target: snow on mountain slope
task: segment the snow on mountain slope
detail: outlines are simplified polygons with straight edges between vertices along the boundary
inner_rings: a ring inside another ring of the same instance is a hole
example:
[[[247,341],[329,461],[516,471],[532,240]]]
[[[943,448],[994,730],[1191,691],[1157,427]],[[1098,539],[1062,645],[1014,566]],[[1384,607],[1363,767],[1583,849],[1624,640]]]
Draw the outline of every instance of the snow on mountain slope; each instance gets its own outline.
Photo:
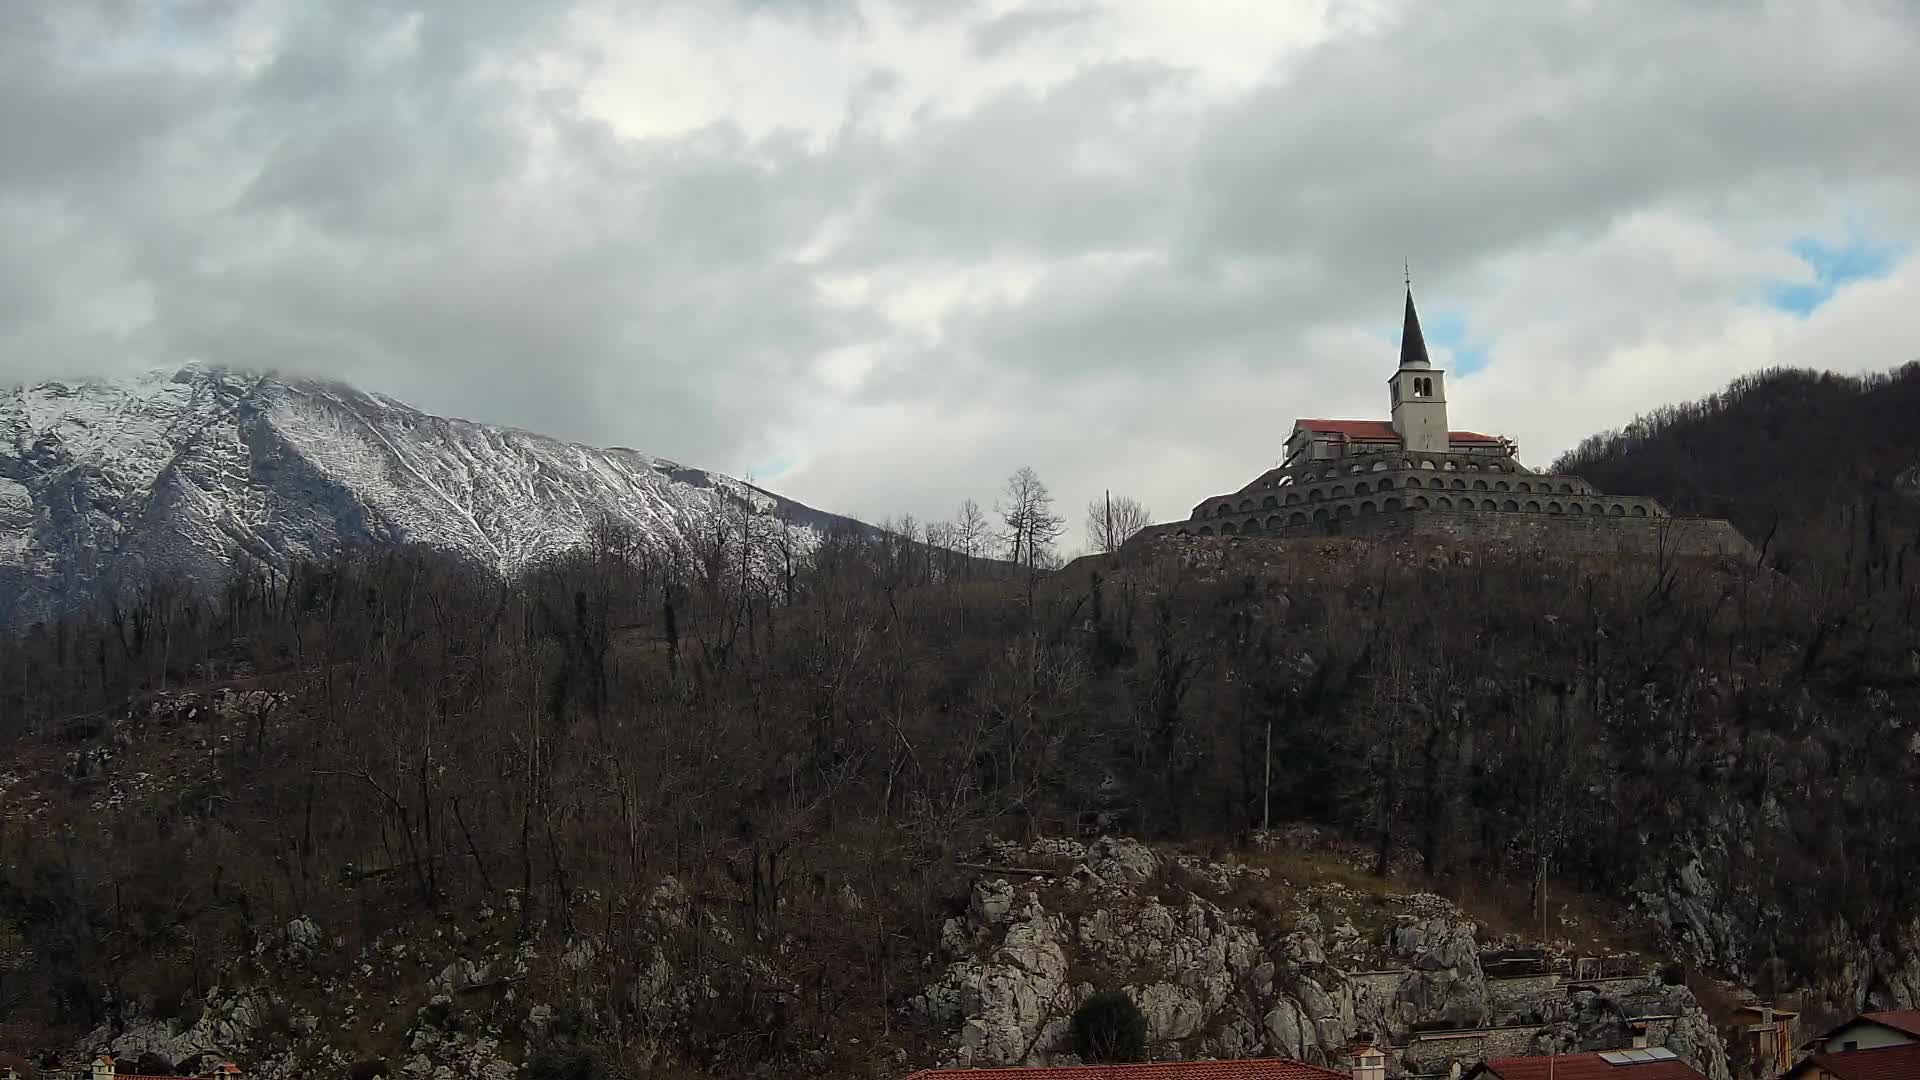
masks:
[[[240,550],[275,563],[327,555],[347,543],[413,543],[456,553],[506,572],[580,544],[603,515],[624,523],[653,551],[687,552],[697,531],[723,508],[787,517],[809,539],[835,523],[854,524],[734,480],[626,449],[594,449],[517,430],[428,415],[394,400],[333,383],[190,366],[117,381],[51,382],[16,388],[0,399],[0,625],[26,622],[97,601],[120,584],[160,572],[203,585],[216,582]]]

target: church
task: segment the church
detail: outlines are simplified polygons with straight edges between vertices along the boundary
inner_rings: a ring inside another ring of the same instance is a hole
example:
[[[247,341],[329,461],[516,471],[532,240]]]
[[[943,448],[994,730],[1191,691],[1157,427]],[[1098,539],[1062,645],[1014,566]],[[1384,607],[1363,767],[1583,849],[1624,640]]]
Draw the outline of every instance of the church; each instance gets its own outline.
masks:
[[[1176,536],[1317,536],[1392,531],[1431,525],[1457,532],[1486,531],[1496,517],[1534,519],[1551,529],[1550,519],[1643,519],[1666,519],[1669,511],[1651,498],[1606,495],[1578,477],[1540,474],[1519,463],[1516,442],[1500,436],[1453,429],[1449,423],[1445,373],[1430,361],[1409,283],[1398,365],[1387,380],[1389,419],[1297,418],[1284,445],[1281,464],[1239,489],[1208,498],[1195,507],[1186,521],[1153,526],[1141,538]]]

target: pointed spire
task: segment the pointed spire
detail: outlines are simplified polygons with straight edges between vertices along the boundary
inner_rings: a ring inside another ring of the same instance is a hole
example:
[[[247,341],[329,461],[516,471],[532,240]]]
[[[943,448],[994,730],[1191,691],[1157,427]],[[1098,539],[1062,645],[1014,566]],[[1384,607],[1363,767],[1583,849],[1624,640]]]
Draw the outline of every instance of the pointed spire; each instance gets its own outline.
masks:
[[[1409,279],[1407,290],[1400,363],[1400,368],[1427,368],[1431,366],[1411,292]]]

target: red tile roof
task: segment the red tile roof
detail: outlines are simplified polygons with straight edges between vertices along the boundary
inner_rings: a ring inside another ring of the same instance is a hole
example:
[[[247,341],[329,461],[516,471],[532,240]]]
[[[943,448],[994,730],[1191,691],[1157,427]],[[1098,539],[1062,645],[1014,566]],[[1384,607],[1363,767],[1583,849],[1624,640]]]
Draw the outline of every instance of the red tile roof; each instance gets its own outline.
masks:
[[[1390,421],[1372,420],[1336,420],[1303,418],[1296,420],[1295,428],[1319,433],[1340,435],[1351,441],[1400,441]],[[1470,431],[1449,431],[1449,441],[1455,443],[1467,443],[1498,444],[1498,438]]]
[[[1604,1060],[1598,1052],[1553,1057],[1539,1056],[1490,1059],[1474,1071],[1474,1075],[1487,1075],[1506,1080],[1584,1080],[1704,1080],[1703,1075],[1683,1062],[1675,1059],[1615,1065]]]
[[[1920,1075],[1920,1042],[1893,1046],[1815,1055],[1795,1067],[1789,1076],[1802,1076],[1816,1065],[1823,1073],[1841,1080],[1913,1080]]]
[[[1920,1038],[1920,1010],[1894,1010],[1864,1013],[1863,1018]]]
[[[1350,1080],[1350,1074],[1283,1059],[1201,1061],[1058,1067],[923,1070],[909,1075],[906,1080]]]

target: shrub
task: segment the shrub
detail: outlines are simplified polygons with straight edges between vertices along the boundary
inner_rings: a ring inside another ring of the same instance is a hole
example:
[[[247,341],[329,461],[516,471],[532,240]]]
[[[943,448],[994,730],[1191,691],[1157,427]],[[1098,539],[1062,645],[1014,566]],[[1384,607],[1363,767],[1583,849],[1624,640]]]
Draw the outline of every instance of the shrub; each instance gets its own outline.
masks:
[[[1143,1060],[1146,1040],[1146,1017],[1123,991],[1106,991],[1092,995],[1075,1013],[1071,1021],[1071,1033],[1076,1051],[1083,1061],[1090,1063],[1129,1062]]]
[[[527,1072],[528,1080],[597,1080],[599,1072],[596,1061],[587,1054],[575,1051],[545,1053],[535,1057],[528,1063]]]

